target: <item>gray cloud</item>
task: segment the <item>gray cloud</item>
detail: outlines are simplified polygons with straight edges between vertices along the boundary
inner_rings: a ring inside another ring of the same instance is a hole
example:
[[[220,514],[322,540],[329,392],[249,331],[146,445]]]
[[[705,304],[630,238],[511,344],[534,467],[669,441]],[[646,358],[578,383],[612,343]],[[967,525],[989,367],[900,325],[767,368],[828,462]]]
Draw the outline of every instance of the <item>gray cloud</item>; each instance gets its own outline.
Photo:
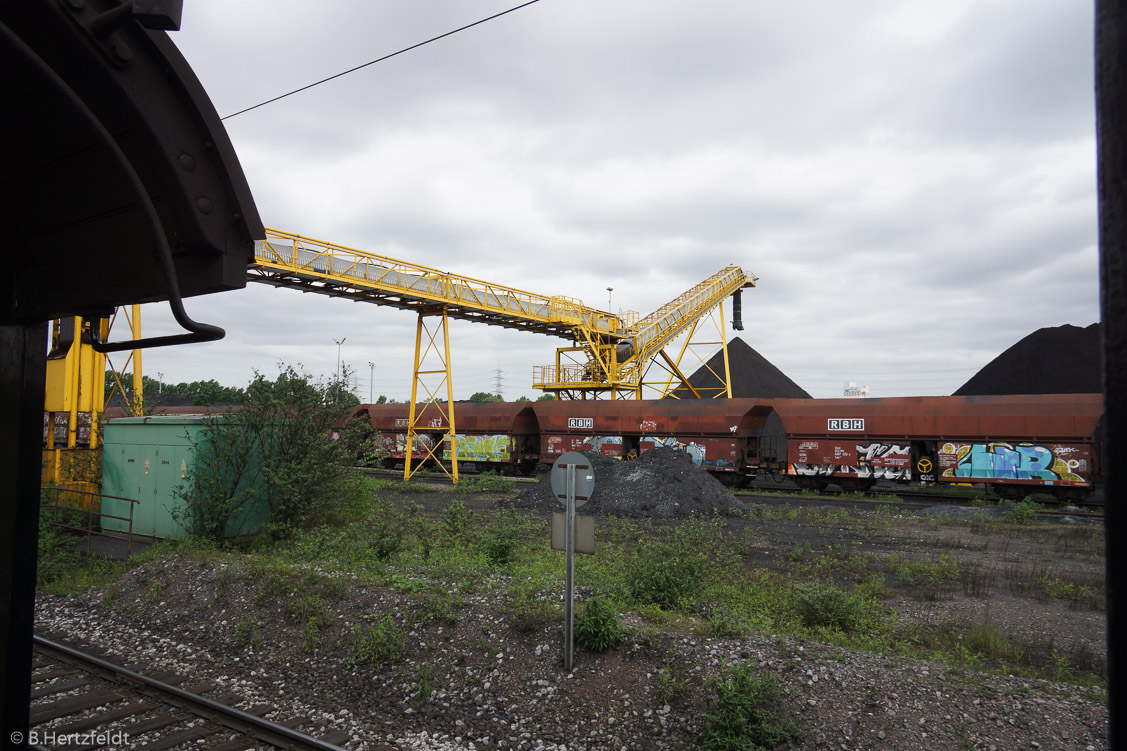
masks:
[[[1096,320],[1096,220],[1091,8],[1059,0],[1029,5],[1010,0],[759,4],[545,0],[528,8],[227,122],[266,224],[543,294],[565,294],[601,308],[612,285],[614,306],[647,313],[725,265],[738,263],[762,278],[744,297],[745,340],[817,396],[834,396],[846,380],[867,381],[875,395],[950,392],[1001,351],[1038,327]],[[186,9],[183,31],[173,34],[223,115],[512,6],[506,3],[334,3],[328,6],[199,0]],[[341,352],[357,368],[357,392],[407,396],[416,319],[405,312],[253,286],[244,292],[189,301],[189,311],[230,329],[226,342],[146,354],[146,367],[183,381],[209,376],[234,385],[283,358],[329,374],[336,366],[334,338],[349,337]],[[560,340],[458,322],[452,329],[458,396],[495,382],[498,368],[514,394],[529,394],[533,366],[551,363]],[[156,308],[146,320],[161,329],[167,317]],[[372,385],[367,362],[378,360]]]

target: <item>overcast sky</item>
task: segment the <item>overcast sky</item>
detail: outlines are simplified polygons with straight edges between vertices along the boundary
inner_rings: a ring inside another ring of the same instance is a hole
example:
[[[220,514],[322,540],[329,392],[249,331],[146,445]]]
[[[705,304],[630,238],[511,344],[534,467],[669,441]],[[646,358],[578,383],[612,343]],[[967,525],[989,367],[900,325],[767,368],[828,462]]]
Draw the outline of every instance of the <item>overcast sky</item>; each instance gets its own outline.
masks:
[[[1092,3],[1069,0],[737,2],[710,0],[543,0],[506,16],[226,121],[265,225],[547,295],[568,295],[598,308],[631,309],[645,315],[726,265],[737,264],[760,279],[744,296],[745,341],[816,397],[839,396],[846,381],[868,384],[872,396],[949,394],[1002,351],[1038,328],[1098,321]],[[323,4],[267,0],[193,0],[185,4],[182,30],[172,34],[222,116],[520,4],[517,0],[337,0]],[[409,312],[251,284],[243,291],[186,300],[190,316],[228,329],[224,342],[145,351],[145,374],[174,382],[213,378],[226,385],[245,386],[256,369],[273,376],[280,360],[328,376],[341,358],[356,371],[356,395],[409,396],[416,316]],[[532,366],[550,364],[564,340],[463,322],[451,323],[455,398],[485,391],[533,397]],[[172,331],[163,306],[144,306],[145,335]]]

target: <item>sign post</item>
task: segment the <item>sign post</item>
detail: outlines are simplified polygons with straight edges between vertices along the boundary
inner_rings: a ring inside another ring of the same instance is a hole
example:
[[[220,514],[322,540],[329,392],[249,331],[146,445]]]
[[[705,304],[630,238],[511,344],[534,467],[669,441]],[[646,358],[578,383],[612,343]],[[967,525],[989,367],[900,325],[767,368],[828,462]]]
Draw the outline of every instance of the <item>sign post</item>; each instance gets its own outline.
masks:
[[[560,456],[555,463],[551,472],[551,484],[554,495],[566,506],[565,529],[565,619],[564,642],[564,668],[569,672],[572,667],[574,652],[574,566],[575,544],[575,509],[588,501],[594,488],[594,472],[590,461],[579,452],[568,452]]]

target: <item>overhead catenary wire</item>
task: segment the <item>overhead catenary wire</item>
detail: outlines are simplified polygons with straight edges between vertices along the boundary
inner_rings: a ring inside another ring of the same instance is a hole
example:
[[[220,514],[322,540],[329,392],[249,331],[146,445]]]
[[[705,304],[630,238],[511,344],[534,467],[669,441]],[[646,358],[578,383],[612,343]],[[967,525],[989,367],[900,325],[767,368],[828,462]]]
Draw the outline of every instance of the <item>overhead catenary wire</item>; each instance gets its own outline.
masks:
[[[501,17],[536,3],[541,0],[529,0],[522,4],[415,44],[333,75],[256,104],[220,118],[226,120],[299,93],[394,57]]]

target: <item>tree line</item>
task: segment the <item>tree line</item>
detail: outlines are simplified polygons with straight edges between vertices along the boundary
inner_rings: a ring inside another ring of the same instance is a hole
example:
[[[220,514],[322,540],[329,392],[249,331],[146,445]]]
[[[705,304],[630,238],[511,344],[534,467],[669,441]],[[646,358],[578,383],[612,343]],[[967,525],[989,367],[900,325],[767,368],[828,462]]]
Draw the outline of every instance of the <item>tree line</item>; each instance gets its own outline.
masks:
[[[225,386],[213,379],[198,381],[171,383],[142,375],[143,396],[146,406],[172,402],[181,402],[196,406],[243,405],[247,404],[248,392],[246,388]],[[125,406],[119,394],[115,394],[111,403],[111,394],[116,390],[113,372],[107,370],[105,378],[105,397],[107,406]],[[346,388],[346,379],[337,379],[332,384],[333,388],[341,392],[333,397],[338,402],[351,402],[353,406],[360,403],[359,399]],[[500,402],[505,401],[500,395],[477,391],[469,397],[469,402]],[[127,376],[122,383],[125,388],[124,401],[133,402],[132,379]],[[380,394],[375,404],[394,404],[403,402]],[[551,400],[555,398],[552,394],[544,394],[535,401]],[[521,402],[532,401],[527,397],[521,396],[514,401]]]

